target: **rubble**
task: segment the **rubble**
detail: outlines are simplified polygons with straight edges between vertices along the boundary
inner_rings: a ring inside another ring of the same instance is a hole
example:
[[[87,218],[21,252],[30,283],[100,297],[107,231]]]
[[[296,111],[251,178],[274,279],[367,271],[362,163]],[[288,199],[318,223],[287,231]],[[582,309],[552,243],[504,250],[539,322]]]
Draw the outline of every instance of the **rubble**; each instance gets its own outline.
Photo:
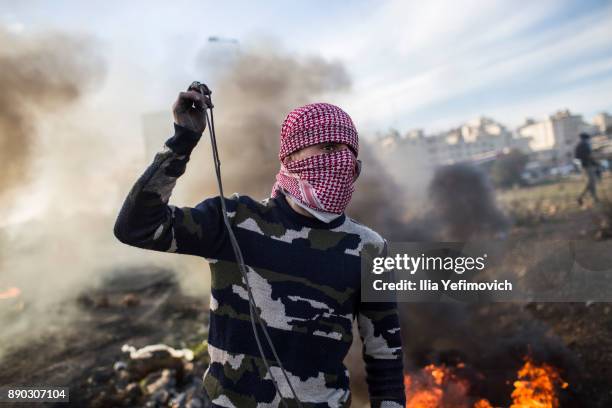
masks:
[[[188,296],[182,293],[174,275],[171,271],[148,267],[119,270],[100,285],[75,295],[65,307],[75,307],[80,311],[71,324],[56,330],[51,325],[44,336],[7,352],[1,364],[0,384],[61,384],[70,388],[71,406],[100,408],[113,407],[153,407],[204,408],[210,405],[202,388],[202,377],[208,366],[207,342],[208,298]]]
[[[131,307],[136,306],[140,304],[140,298],[136,295],[131,293],[126,295],[125,295],[121,301],[121,304],[127,307]]]
[[[95,376],[91,378],[91,382],[105,382],[107,386],[106,390],[98,394],[93,403],[93,407],[118,406],[137,406],[155,408],[161,407],[184,408],[203,408],[210,405],[203,389],[202,374],[206,367],[206,363],[202,359],[194,361],[194,352],[189,349],[178,350],[163,344],[148,345],[139,349],[126,344],[121,349],[123,353],[127,354],[127,361],[118,360],[110,367],[103,367],[97,370]]]
[[[136,406],[141,407],[204,408],[211,405],[203,389],[202,376],[208,365],[207,342],[201,341],[192,345],[193,349],[188,347],[176,348],[163,343],[148,344],[140,347],[125,342],[120,348],[120,355],[113,363],[96,369],[88,381],[93,387],[97,385],[104,390],[98,391],[92,403],[92,407],[105,407],[109,406],[128,407]],[[118,303],[110,301],[111,295],[107,295],[110,307],[114,304],[132,309],[146,304],[146,293],[150,288],[158,289],[162,288],[164,292],[176,290],[170,275],[165,277],[171,280],[166,282],[162,276],[140,280],[136,276],[128,277],[122,276],[119,289],[115,282],[108,285],[112,292],[121,291],[121,287],[129,289],[130,293],[125,294],[115,293]],[[193,307],[193,301],[183,296],[174,296],[173,300],[175,304],[158,305],[158,311],[164,314],[169,313],[176,317],[193,316],[200,317]],[[143,280],[149,285],[142,285]]]

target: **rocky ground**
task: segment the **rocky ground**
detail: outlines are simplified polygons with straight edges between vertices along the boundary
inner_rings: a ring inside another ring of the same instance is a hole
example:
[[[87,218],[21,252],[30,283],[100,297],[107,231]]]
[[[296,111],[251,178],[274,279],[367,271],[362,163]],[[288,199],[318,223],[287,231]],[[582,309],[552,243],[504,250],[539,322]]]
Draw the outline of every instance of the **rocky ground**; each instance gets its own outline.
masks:
[[[171,271],[144,268],[137,270],[124,270],[106,282],[101,288],[81,294],[75,300],[82,312],[70,326],[51,331],[23,346],[15,348],[6,354],[0,372],[0,384],[64,384],[70,388],[70,405],[77,407],[157,407],[164,406],[197,408],[207,406],[201,387],[201,378],[207,365],[206,340],[208,300],[185,296],[180,291]]]

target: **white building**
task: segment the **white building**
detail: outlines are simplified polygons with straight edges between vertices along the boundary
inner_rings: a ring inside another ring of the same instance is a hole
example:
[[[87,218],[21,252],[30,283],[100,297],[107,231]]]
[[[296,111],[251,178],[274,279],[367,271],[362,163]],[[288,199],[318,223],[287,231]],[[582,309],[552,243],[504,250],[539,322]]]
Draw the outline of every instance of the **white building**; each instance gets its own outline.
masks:
[[[599,133],[604,134],[608,133],[609,128],[612,134],[612,116],[605,112],[601,112],[594,117],[593,121],[593,125],[597,127],[599,131]]]
[[[394,156],[416,158],[433,166],[443,165],[464,162],[479,162],[492,159],[498,155],[511,149],[517,149],[527,152],[529,148],[529,139],[515,136],[501,124],[489,118],[482,117],[468,122],[457,128],[437,134],[426,136],[421,129],[412,130],[402,136],[397,132],[391,132],[379,140],[384,151]]]
[[[531,119],[527,119],[526,123],[518,128],[517,132],[520,136],[530,139],[529,146],[532,151],[536,152],[541,160],[559,163],[567,163],[573,160],[573,154],[574,148],[579,138],[579,134],[583,132],[593,133],[594,127],[584,122],[582,115],[577,115],[571,114],[569,110],[563,110],[555,113],[544,120],[537,122]]]

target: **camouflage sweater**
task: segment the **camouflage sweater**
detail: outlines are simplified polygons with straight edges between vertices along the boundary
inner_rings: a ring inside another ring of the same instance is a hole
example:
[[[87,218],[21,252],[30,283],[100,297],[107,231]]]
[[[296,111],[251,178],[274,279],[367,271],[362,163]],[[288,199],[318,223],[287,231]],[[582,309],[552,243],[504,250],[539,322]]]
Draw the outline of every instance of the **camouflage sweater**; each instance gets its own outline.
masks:
[[[360,253],[367,246],[379,251],[386,250],[385,241],[375,232],[344,215],[328,224],[295,212],[282,196],[261,201],[236,194],[225,199],[232,226],[243,253],[256,304],[293,386],[304,407],[349,407],[351,399],[348,371],[342,363],[353,341],[352,324],[356,318],[362,340],[370,399],[373,408],[399,408],[405,405],[400,329],[395,303],[368,303],[360,301]],[[184,173],[191,152],[201,136],[175,124],[175,133],[133,187],[125,201],[115,224],[115,235],[122,242],[140,248],[200,256],[209,261],[212,275],[208,348],[211,363],[204,377],[204,387],[215,407],[280,407],[280,399],[259,354],[249,319],[249,304],[244,282],[237,266],[222,218],[219,197],[206,199],[193,208],[168,205],[169,198],[178,177]],[[292,407],[296,406],[289,388],[261,332],[265,356],[282,394]]]

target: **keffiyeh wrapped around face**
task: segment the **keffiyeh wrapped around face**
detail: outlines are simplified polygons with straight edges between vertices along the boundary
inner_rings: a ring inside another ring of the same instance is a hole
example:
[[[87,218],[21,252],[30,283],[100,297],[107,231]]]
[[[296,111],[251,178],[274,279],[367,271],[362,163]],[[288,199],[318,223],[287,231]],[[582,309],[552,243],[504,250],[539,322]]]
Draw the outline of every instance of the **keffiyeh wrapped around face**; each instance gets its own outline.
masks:
[[[315,103],[298,108],[289,113],[282,125],[281,130],[279,157],[281,164],[272,192],[273,198],[283,191],[288,193],[305,205],[314,209],[337,214],[341,214],[349,204],[353,192],[357,169],[358,135],[355,127],[349,115],[337,106],[325,103]],[[321,154],[294,161],[286,160],[287,156],[306,147],[325,142],[345,143],[351,150],[344,149],[331,153]]]
[[[307,206],[311,208],[337,214],[341,214],[349,204],[354,189],[354,185],[356,161],[351,151],[345,149],[336,152],[314,156],[282,165],[276,177],[276,182],[273,195],[278,194],[278,190],[281,188]]]

